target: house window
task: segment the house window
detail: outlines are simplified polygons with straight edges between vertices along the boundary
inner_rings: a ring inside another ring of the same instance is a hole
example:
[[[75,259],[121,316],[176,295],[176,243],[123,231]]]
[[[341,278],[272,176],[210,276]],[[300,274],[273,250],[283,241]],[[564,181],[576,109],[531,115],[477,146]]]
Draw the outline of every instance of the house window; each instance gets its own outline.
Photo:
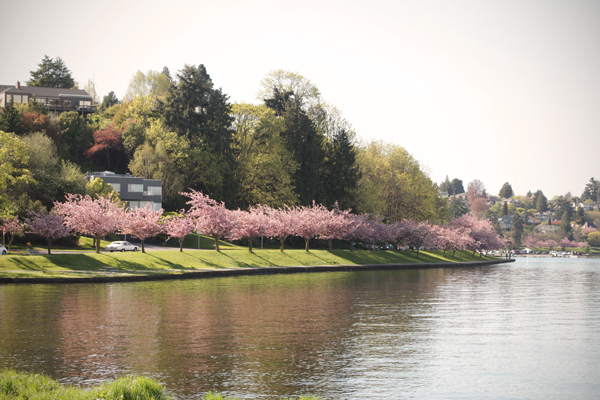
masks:
[[[35,100],[36,102],[46,104],[47,102],[47,98],[35,98]]]
[[[11,100],[15,103],[21,103],[22,99],[21,100],[22,96],[20,95],[13,95],[9,94],[7,97],[7,101],[10,102]]]
[[[120,183],[109,183],[113,189],[114,191],[119,192],[120,192]]]
[[[91,107],[91,101],[83,100],[79,102],[79,106],[82,107]]]
[[[153,202],[153,207],[154,211],[159,211],[161,208],[162,204],[159,202],[155,202],[154,204]]]
[[[162,188],[160,187],[149,187],[148,186],[146,195],[162,195]]]
[[[140,207],[140,202],[138,201],[130,201],[129,204],[129,208],[132,210],[134,210]]]
[[[128,192],[133,193],[139,193],[143,192],[143,184],[128,184]]]

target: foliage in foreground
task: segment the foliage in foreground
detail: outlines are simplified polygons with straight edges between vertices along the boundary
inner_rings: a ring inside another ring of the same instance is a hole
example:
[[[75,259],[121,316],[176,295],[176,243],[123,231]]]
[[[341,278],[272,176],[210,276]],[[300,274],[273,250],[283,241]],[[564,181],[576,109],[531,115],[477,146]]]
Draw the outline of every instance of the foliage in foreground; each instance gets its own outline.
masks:
[[[90,389],[78,388],[70,385],[66,386],[44,375],[19,372],[11,369],[0,371],[0,400],[23,400],[27,399],[44,400],[173,400],[173,398],[165,394],[164,388],[157,382],[149,378],[134,376],[127,376],[119,378],[112,382],[108,382]],[[217,393],[209,392],[203,396],[201,400],[240,400],[235,398],[225,396]],[[297,400],[320,400],[320,398],[312,396],[301,396]]]

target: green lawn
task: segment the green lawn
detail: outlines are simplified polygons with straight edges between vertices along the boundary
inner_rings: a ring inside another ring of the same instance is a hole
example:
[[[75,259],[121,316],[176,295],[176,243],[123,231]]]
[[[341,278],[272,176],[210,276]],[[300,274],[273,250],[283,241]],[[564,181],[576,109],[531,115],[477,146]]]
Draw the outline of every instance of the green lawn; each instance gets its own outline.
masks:
[[[448,258],[444,258],[441,251],[422,251],[418,260],[414,251],[363,251],[335,250],[331,252],[324,250],[286,250],[282,252],[273,249],[259,250],[250,253],[244,248],[225,248],[221,252],[207,250],[161,251],[113,253],[100,253],[36,255],[11,255],[0,257],[0,277],[74,277],[101,276],[118,273],[140,275],[175,273],[205,269],[240,268],[256,268],[272,266],[296,266],[362,264],[434,263],[447,262],[459,262],[485,260],[477,255],[473,257],[471,252],[457,252],[455,257],[451,258],[451,252],[447,253]]]

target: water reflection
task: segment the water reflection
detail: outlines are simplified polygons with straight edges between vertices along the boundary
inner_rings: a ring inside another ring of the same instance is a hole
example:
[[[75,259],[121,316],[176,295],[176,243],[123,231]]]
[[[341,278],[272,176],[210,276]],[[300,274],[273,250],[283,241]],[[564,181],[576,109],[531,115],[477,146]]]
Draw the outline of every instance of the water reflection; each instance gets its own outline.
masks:
[[[326,273],[225,278],[190,281],[92,285],[61,285],[0,286],[0,366],[47,373],[64,382],[89,385],[127,373],[143,374],[160,380],[179,398],[196,398],[211,389],[246,398],[272,397],[312,393],[335,399],[380,398],[481,398],[495,392],[495,398],[535,398],[537,392],[550,399],[564,393],[564,386],[577,385],[570,398],[598,392],[600,349],[600,312],[597,300],[600,293],[599,264],[561,262],[550,266],[522,259],[518,265],[479,268]],[[571,368],[566,382],[563,367]]]

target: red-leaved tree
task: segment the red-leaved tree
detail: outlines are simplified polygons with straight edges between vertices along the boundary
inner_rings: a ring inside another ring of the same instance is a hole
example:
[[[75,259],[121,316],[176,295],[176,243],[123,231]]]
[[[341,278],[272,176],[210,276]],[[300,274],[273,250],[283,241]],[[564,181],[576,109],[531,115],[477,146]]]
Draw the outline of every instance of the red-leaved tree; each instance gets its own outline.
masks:
[[[113,192],[106,197],[100,197],[93,199],[88,195],[83,196],[79,195],[67,194],[65,203],[55,202],[55,213],[63,217],[66,225],[74,231],[84,235],[90,235],[96,239],[96,253],[100,253],[100,242],[103,237],[111,233],[114,233],[120,230],[124,217],[125,212],[122,205],[113,200]]]
[[[102,130],[97,130],[93,133],[94,145],[83,154],[88,158],[100,154],[106,154],[107,168],[111,168],[110,157],[110,152],[124,154],[124,148],[122,136],[123,131],[112,125],[111,125]]]
[[[64,221],[62,217],[51,213],[45,214],[35,211],[27,211],[33,219],[25,219],[25,222],[30,232],[45,238],[48,244],[48,254],[51,255],[51,244],[53,240],[68,236],[72,233],[70,229],[64,225]]]

